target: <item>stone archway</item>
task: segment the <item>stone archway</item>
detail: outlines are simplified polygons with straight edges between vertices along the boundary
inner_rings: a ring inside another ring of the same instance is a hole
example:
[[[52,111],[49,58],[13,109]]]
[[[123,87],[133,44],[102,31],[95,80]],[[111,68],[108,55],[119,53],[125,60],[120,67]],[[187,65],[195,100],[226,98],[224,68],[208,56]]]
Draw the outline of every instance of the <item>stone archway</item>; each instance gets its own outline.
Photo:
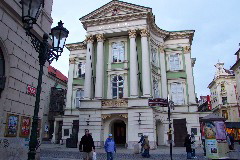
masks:
[[[126,123],[122,120],[119,119],[112,121],[109,126],[110,127],[109,129],[113,135],[113,137],[115,141],[116,144],[121,145],[125,145],[126,143],[127,132],[126,131]]]
[[[164,140],[164,127],[163,123],[159,120],[157,120],[156,123],[156,138],[157,146],[164,145],[165,145]]]

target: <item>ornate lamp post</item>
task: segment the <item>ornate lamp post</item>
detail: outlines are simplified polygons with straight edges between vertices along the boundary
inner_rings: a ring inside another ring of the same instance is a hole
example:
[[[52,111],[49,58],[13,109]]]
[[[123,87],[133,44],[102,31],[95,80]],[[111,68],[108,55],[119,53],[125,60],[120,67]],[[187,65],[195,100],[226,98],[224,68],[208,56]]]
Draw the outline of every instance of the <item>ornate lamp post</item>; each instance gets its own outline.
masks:
[[[26,31],[26,34],[31,38],[31,42],[36,51],[39,53],[39,62],[40,68],[39,72],[37,89],[35,105],[31,133],[29,145],[28,160],[35,160],[36,151],[38,143],[37,138],[38,118],[39,108],[41,89],[43,70],[43,66],[47,60],[50,64],[54,59],[58,60],[59,57],[63,51],[63,50],[67,36],[68,37],[69,32],[65,27],[64,29],[62,21],[59,22],[57,26],[51,29],[51,33],[53,42],[52,47],[48,45],[48,34],[44,33],[42,41],[37,38],[32,32],[31,34],[31,29],[33,28],[33,24],[36,24],[40,11],[41,7],[44,7],[44,0],[21,0],[22,8],[22,17],[23,27]]]
[[[170,97],[168,95],[167,101],[168,113],[169,127],[169,135],[170,149],[170,159],[172,160],[172,128],[171,123],[172,125],[170,117],[171,115],[171,109],[174,109],[174,102],[168,98]]]

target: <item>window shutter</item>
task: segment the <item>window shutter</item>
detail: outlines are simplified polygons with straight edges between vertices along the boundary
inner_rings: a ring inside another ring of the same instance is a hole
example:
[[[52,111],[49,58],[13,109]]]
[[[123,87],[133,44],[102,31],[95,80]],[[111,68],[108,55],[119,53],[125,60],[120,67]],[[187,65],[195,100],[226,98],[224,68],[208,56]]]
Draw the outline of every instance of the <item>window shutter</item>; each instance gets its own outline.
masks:
[[[174,56],[173,55],[169,55],[169,69],[170,71],[174,71],[175,70],[174,61]]]
[[[184,104],[184,100],[183,89],[182,84],[179,83],[177,88],[177,92],[178,96],[177,95],[178,99],[178,104],[180,104],[180,105]]]
[[[177,105],[177,84],[175,83],[171,83],[171,98],[175,105],[176,103]]]

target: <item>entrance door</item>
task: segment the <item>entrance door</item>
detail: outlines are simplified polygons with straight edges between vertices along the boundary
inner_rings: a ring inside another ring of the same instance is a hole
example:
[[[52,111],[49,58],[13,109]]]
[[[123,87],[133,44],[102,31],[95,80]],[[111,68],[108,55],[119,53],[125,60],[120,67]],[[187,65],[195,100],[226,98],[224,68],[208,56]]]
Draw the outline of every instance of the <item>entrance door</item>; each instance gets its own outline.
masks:
[[[183,147],[184,145],[185,138],[187,134],[186,121],[186,119],[173,119],[174,134],[174,138],[175,146],[178,147]]]
[[[116,144],[125,144],[126,142],[126,124],[122,121],[116,121],[113,126],[114,128],[114,139]]]

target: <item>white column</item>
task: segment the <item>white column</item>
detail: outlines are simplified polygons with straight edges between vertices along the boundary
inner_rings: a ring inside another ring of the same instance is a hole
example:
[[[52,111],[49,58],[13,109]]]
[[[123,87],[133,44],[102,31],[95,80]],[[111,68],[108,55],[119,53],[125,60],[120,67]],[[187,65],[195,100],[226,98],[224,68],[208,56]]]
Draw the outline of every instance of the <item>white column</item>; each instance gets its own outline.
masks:
[[[69,66],[68,78],[68,82],[67,97],[66,108],[72,108],[76,106],[72,106],[72,92],[73,94],[72,90],[73,86],[72,88],[73,84],[73,79],[75,72],[74,67],[75,69],[75,58],[70,58],[69,61],[70,65]]]
[[[161,76],[162,92],[162,98],[167,98],[168,93],[167,92],[167,83],[166,68],[166,60],[163,46],[160,46],[160,58],[161,72]]]
[[[131,30],[129,31],[130,45],[130,80],[131,78],[130,83],[130,97],[134,98],[138,97],[138,77],[137,73],[138,73],[137,63],[137,59],[136,42],[136,30]]]
[[[185,61],[186,67],[187,81],[188,85],[188,89],[187,93],[188,91],[189,100],[189,104],[196,104],[195,95],[195,89],[193,75],[193,71],[190,53],[190,48],[191,47],[188,46],[184,47],[184,51]]]
[[[141,32],[141,37],[142,53],[142,74],[143,90],[143,97],[149,97],[151,96],[150,75],[150,65],[149,56],[148,39],[148,34],[149,36],[147,29],[142,29]]]
[[[104,62],[103,49],[103,34],[98,34],[97,36],[96,34],[97,40],[97,54],[96,71],[96,77],[95,94],[95,98],[99,99],[103,98],[103,86],[104,70],[104,64],[103,66]]]
[[[92,98],[92,91],[91,93],[92,89],[92,61],[93,45],[93,36],[91,35],[87,37],[87,46],[86,63],[86,70],[85,75],[84,92],[84,97],[85,99],[89,99]]]

